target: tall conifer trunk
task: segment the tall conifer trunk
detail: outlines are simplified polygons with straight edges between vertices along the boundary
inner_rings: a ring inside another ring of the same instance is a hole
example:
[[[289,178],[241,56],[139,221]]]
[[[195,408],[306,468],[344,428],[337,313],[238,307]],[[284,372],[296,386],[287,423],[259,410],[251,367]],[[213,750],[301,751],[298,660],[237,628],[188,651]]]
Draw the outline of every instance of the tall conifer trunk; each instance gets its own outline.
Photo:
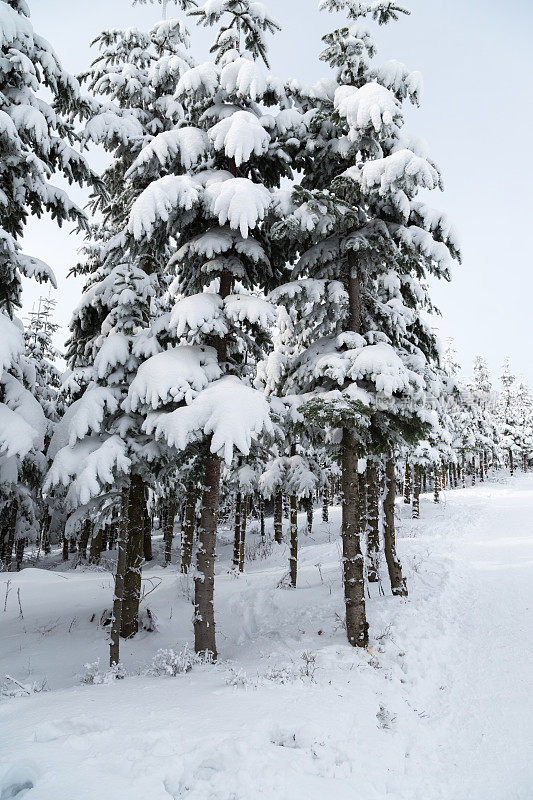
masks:
[[[191,565],[195,526],[196,526],[196,494],[195,487],[191,484],[187,489],[185,510],[182,530],[181,549],[181,572],[185,574],[189,571]]]
[[[194,617],[195,651],[216,660],[217,656],[214,609],[214,571],[221,468],[221,459],[211,451],[211,436],[206,442],[206,451],[203,494],[198,532],[197,573],[195,577],[195,613]],[[218,362],[224,374],[227,370],[227,352],[228,342],[227,337],[213,337],[213,345],[216,350]],[[231,294],[234,279],[230,273],[224,272],[220,276],[219,295],[223,300]]]
[[[282,543],[283,535],[283,497],[281,491],[275,494],[274,503],[274,537],[276,542],[280,544]]]
[[[176,513],[176,505],[175,501],[171,500],[165,504],[164,527],[165,560],[165,565],[168,566],[171,562],[174,531],[174,525]]]
[[[361,547],[360,524],[358,509],[358,461],[357,444],[351,427],[344,427],[342,432],[341,455],[342,509],[342,527],[344,587],[346,614],[346,628],[348,641],[353,646],[366,646],[368,642],[368,626],[366,618],[364,587],[364,561]],[[349,314],[346,330],[357,333],[361,331],[361,300],[360,281],[355,252],[350,251],[348,255],[348,274],[346,278],[346,287],[348,292]]]
[[[329,482],[326,482],[322,492],[322,522],[329,522],[329,507],[330,499],[329,492],[330,488],[329,486]]]
[[[239,565],[240,555],[241,522],[242,510],[242,495],[239,491],[236,496],[235,503],[234,530],[233,562],[234,569],[238,569]]]
[[[375,462],[370,462],[366,472],[367,490],[367,550],[369,562],[368,565],[368,580],[376,583],[379,579],[379,552],[380,548],[379,533],[379,490],[377,469]]]
[[[194,619],[195,649],[197,653],[209,655],[215,661],[217,657],[214,611],[214,569],[221,466],[220,458],[210,451],[210,439],[206,445],[204,486],[200,519],[198,530],[197,573],[194,580],[195,586],[195,614]]]
[[[420,502],[421,480],[421,469],[419,465],[415,463],[413,470],[413,490],[412,513],[412,518],[417,520],[420,516]]]
[[[402,573],[402,567],[396,551],[395,522],[395,509],[396,487],[395,465],[393,457],[387,459],[385,467],[385,493],[383,502],[384,524],[384,548],[391,586],[392,595],[405,596],[408,594],[405,580]]]
[[[239,571],[243,573],[244,569],[245,543],[247,524],[247,520],[249,509],[249,498],[246,494],[242,499],[240,532],[239,551]]]
[[[7,573],[10,569],[15,541],[18,512],[18,500],[15,499],[11,502],[8,513],[7,533],[5,536],[4,560],[5,566]]]
[[[116,571],[112,618],[110,641],[110,666],[119,663],[120,635],[122,620],[122,610],[124,594],[124,586],[127,556],[128,520],[129,498],[129,488],[125,487],[122,491],[121,500],[121,510],[118,539],[118,551]]]
[[[138,616],[141,591],[141,578],[143,555],[144,518],[143,510],[144,496],[144,483],[140,475],[132,474],[130,483],[128,511],[128,531],[126,555],[126,567],[124,581],[124,593],[122,605],[121,634],[122,638],[130,638],[138,632]]]
[[[412,469],[407,458],[405,464],[404,484],[404,488],[403,492],[405,504],[410,504],[411,500],[412,486]]]

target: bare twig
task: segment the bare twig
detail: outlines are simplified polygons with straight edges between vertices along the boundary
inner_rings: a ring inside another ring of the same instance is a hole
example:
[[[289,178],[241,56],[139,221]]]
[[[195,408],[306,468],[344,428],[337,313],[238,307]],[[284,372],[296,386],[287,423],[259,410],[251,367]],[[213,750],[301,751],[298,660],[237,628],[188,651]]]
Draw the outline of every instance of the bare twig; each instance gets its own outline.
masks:
[[[4,606],[4,612],[6,612],[7,608],[7,603],[8,597],[10,590],[11,584],[11,580],[8,580],[6,584],[6,590]]]

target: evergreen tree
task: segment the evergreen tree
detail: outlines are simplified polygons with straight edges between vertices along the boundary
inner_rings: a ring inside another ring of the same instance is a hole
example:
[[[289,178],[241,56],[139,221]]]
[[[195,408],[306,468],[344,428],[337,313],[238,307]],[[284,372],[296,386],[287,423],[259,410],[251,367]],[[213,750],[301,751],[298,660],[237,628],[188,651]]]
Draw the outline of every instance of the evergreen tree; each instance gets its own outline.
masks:
[[[364,593],[364,565],[358,515],[358,465],[363,454],[392,454],[401,443],[423,436],[430,421],[425,408],[427,390],[433,378],[432,362],[438,361],[436,341],[421,312],[433,310],[425,282],[428,275],[448,278],[452,259],[459,257],[456,235],[446,217],[417,200],[418,190],[440,188],[440,173],[419,141],[404,134],[402,104],[407,98],[417,105],[420,93],[420,76],[397,62],[374,66],[375,43],[364,22],[368,17],[385,24],[402,10],[389,2],[362,3],[322,0],[321,9],[346,12],[349,24],[324,37],[326,47],[321,57],[335,70],[335,79],[310,88],[292,85],[300,127],[300,147],[295,157],[305,175],[301,185],[282,199],[287,219],[277,232],[296,262],[293,273],[295,280],[275,292],[272,299],[285,304],[294,321],[298,345],[287,372],[287,392],[314,392],[307,413],[338,431],[332,437],[341,464],[343,503],[343,560],[348,639],[352,645],[365,646],[368,640]]]
[[[50,44],[35,32],[29,18],[29,10],[24,0],[1,0],[0,122],[0,488],[2,559],[10,566],[15,538],[21,541],[37,529],[30,487],[34,487],[41,469],[47,424],[44,411],[34,394],[37,378],[33,365],[26,355],[23,327],[15,315],[21,304],[21,276],[56,284],[51,268],[39,259],[22,253],[20,243],[24,227],[30,215],[39,217],[47,211],[60,225],[67,220],[86,226],[85,215],[71,201],[66,193],[49,182],[53,173],[61,174],[71,183],[94,182],[94,178],[83,157],[73,147],[78,138],[65,113],[74,114],[80,99],[79,84],[62,68]]]

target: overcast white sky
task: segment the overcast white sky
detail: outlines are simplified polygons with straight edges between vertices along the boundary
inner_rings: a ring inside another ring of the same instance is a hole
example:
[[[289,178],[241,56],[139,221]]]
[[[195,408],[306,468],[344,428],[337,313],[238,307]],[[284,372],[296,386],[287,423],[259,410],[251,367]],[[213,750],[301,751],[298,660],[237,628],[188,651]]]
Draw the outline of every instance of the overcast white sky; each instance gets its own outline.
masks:
[[[442,339],[452,336],[467,375],[475,354],[485,354],[495,377],[506,355],[510,355],[514,372],[523,374],[533,386],[533,277],[531,249],[533,168],[531,154],[533,118],[531,35],[533,19],[533,0],[405,0],[413,15],[376,32],[381,59],[395,58],[423,72],[425,87],[423,107],[409,115],[409,131],[426,139],[443,172],[446,190],[443,194],[432,193],[431,203],[449,213],[459,230],[463,245],[463,265],[456,270],[451,284],[435,286],[434,297],[444,316],[437,323]],[[149,28],[160,16],[159,6],[131,7],[129,0],[92,0],[86,3],[69,0],[29,0],[34,28],[51,42],[66,67],[75,74],[86,68],[93,56],[88,44],[103,28],[135,26]],[[333,24],[329,15],[317,11],[318,0],[264,0],[284,29],[271,43],[272,68],[282,77],[294,76],[309,83],[327,74],[327,67],[316,58],[321,49],[321,37]],[[80,242],[74,236],[43,219],[28,226],[24,250],[47,261],[54,269],[59,283],[57,316],[65,335],[71,311],[81,292],[80,282],[66,277]],[[212,33],[203,31],[195,35],[195,57],[205,60]],[[25,281],[25,311],[39,294],[39,289]],[[74,200],[83,204],[83,193],[73,191]]]

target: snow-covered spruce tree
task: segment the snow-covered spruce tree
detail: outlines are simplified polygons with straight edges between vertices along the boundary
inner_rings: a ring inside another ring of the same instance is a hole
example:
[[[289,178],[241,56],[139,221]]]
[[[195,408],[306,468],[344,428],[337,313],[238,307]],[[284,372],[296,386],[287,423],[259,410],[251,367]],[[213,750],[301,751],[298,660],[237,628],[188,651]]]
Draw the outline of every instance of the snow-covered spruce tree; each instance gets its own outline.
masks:
[[[309,128],[300,162],[305,178],[284,206],[288,218],[279,235],[294,242],[294,256],[300,255],[293,272],[297,280],[274,293],[301,320],[297,328],[300,350],[290,368],[289,390],[316,392],[308,411],[340,431],[337,441],[342,470],[344,579],[348,638],[353,645],[365,646],[368,638],[364,594],[364,565],[359,532],[357,492],[359,458],[369,451],[391,457],[397,444],[422,436],[428,419],[424,404],[428,364],[438,357],[434,336],[419,312],[433,308],[424,282],[427,275],[447,278],[452,258],[459,256],[455,235],[446,217],[417,200],[418,190],[439,188],[442,182],[437,167],[428,159],[424,144],[403,133],[402,103],[407,99],[418,104],[421,78],[396,61],[374,66],[375,44],[364,22],[367,17],[385,24],[403,10],[391,2],[362,3],[355,0],[322,0],[321,9],[346,12],[349,25],[326,35],[323,58],[335,71],[335,79],[307,89],[293,85],[293,90],[301,109],[301,123]]]
[[[84,159],[72,146],[76,140],[74,128],[54,106],[73,111],[79,99],[79,85],[61,66],[50,44],[35,32],[30,21],[28,7],[24,0],[0,0],[0,328],[0,484],[2,528],[1,533],[3,558],[9,563],[15,538],[23,539],[34,528],[35,520],[29,485],[34,483],[41,468],[46,422],[42,407],[34,395],[36,375],[25,354],[23,327],[14,314],[21,303],[21,276],[32,277],[39,281],[55,283],[51,269],[40,260],[22,253],[19,244],[29,214],[37,217],[48,211],[59,225],[68,220],[84,225],[85,217],[64,192],[50,183],[50,174],[61,174],[71,182],[91,182],[93,177]]]
[[[498,419],[502,451],[504,452],[511,476],[514,474],[516,458],[519,452],[520,446],[520,441],[518,425],[517,412],[515,400],[515,389],[516,377],[512,374],[510,364],[509,358],[506,358],[503,365],[503,370],[500,377],[501,387],[498,408]]]
[[[495,399],[489,372],[485,358],[481,356],[477,356],[474,361],[472,377],[468,385],[474,401],[478,409],[478,416],[485,441],[483,456],[483,468],[486,475],[490,467],[499,464],[500,458],[500,447],[498,426],[494,408]]]
[[[172,98],[181,75],[191,64],[186,52],[188,34],[181,21],[172,18],[155,26],[148,34],[133,28],[103,32],[96,40],[102,52],[84,78],[95,97],[86,102],[85,139],[102,144],[114,157],[103,177],[103,190],[93,198],[93,212],[102,214],[104,220],[92,229],[84,262],[76,270],[88,276],[84,294],[72,320],[68,357],[71,370],[70,383],[77,386],[75,408],[84,407],[90,423],[79,427],[76,410],[70,409],[65,419],[66,440],[56,456],[50,479],[56,482],[74,479],[72,486],[82,488],[85,464],[74,456],[88,446],[97,469],[90,491],[69,491],[70,502],[77,507],[76,519],[84,531],[83,517],[92,519],[96,536],[112,515],[126,511],[128,516],[121,528],[125,536],[125,574],[116,578],[125,595],[116,600],[121,613],[120,632],[126,638],[137,631],[146,520],[147,484],[157,478],[165,465],[159,448],[141,429],[143,418],[123,406],[130,385],[142,361],[162,348],[149,322],[158,311],[165,250],[144,252],[142,259],[130,257],[123,233],[131,205],[144,187],[140,182],[125,184],[125,175],[145,145],[152,141],[155,135],[183,121],[186,109]],[[108,466],[98,469],[100,456]],[[115,480],[114,491],[108,491]]]
[[[29,314],[29,319],[25,332],[25,341],[26,357],[35,374],[33,393],[43,410],[46,420],[43,454],[47,451],[55,426],[65,411],[64,401],[61,392],[61,372],[57,365],[57,360],[60,355],[53,343],[53,336],[59,327],[54,321],[53,314],[57,302],[48,296],[39,298],[37,305]],[[50,552],[51,541],[60,541],[62,534],[61,525],[64,521],[62,502],[55,503],[49,498],[42,498],[42,486],[48,463],[46,459],[40,458],[34,465],[33,476],[33,493],[35,513],[41,543],[45,552]]]
[[[272,206],[272,190],[290,171],[290,136],[287,127],[276,124],[286,101],[282,85],[269,75],[260,61],[264,54],[264,34],[278,27],[258,3],[230,1],[207,5],[194,12],[201,23],[220,26],[213,49],[215,60],[191,68],[181,76],[174,101],[188,104],[188,124],[177,124],[174,130],[156,137],[142,151],[127,174],[131,184],[152,180],[132,206],[129,224],[131,252],[135,258],[170,247],[174,252],[168,267],[177,275],[171,289],[177,299],[166,324],[176,346],[157,354],[141,366],[137,378],[143,391],[133,386],[130,398],[133,407],[151,411],[143,428],[173,448],[183,449],[193,442],[202,443],[204,474],[198,535],[197,572],[195,578],[195,650],[216,656],[213,598],[215,544],[222,458],[230,467],[235,447],[247,457],[254,437],[270,429],[269,409],[263,394],[251,387],[252,366],[262,357],[275,310],[260,294],[275,285],[283,258],[271,241],[264,221]]]

